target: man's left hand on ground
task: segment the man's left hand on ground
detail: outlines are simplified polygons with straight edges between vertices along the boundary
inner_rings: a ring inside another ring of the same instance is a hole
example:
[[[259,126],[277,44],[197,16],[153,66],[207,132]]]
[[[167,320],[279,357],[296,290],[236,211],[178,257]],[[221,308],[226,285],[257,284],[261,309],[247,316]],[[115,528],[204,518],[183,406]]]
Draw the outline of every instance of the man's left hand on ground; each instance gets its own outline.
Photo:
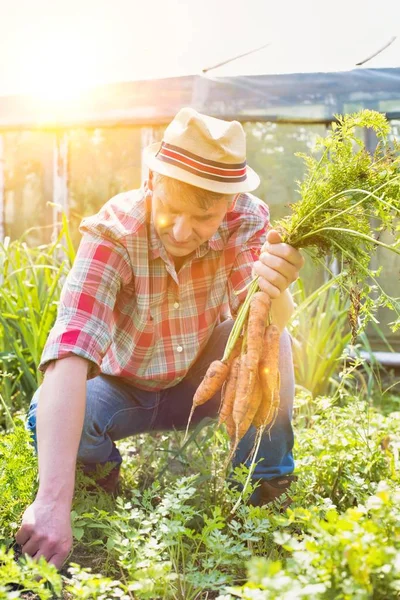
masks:
[[[269,294],[271,299],[276,299],[299,277],[299,273],[305,262],[303,257],[299,251],[293,247],[283,242],[279,233],[275,230],[271,229],[267,235],[267,240],[262,249],[259,259],[255,262],[253,271],[255,275],[259,275],[259,288]]]

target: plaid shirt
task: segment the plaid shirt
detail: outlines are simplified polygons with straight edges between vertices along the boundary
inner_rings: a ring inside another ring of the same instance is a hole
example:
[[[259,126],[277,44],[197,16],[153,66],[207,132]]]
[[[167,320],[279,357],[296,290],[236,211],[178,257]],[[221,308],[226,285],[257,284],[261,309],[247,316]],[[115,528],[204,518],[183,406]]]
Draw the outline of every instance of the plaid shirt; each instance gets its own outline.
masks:
[[[183,379],[204,348],[227,307],[235,314],[247,291],[235,294],[248,284],[252,277],[252,267],[265,240],[269,219],[268,207],[257,198],[249,194],[241,194],[211,239],[196,249],[177,273],[155,230],[145,188],[120,194],[108,201],[96,215],[83,219],[80,229],[83,235],[74,264],[68,275],[61,294],[57,318],[45,345],[39,368],[43,373],[50,361],[74,354],[90,360],[89,379],[101,373],[125,378],[139,388],[158,390],[176,385]]]

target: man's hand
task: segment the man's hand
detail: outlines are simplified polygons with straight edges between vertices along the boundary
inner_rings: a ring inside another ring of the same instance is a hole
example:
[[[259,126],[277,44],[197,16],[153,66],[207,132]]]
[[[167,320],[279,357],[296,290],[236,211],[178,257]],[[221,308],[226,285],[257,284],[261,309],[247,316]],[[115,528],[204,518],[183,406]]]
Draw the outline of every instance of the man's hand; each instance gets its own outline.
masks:
[[[72,532],[70,520],[70,512],[69,507],[52,502],[47,504],[41,502],[36,499],[25,511],[20,528],[16,535],[16,541],[22,548],[22,552],[31,556],[36,559],[43,555],[47,561],[55,565],[58,569],[62,566],[70,551],[72,546]]]
[[[279,233],[272,229],[267,233],[267,240],[263,247],[258,261],[254,263],[253,273],[259,276],[258,284],[261,290],[269,294],[271,299],[277,299],[299,276],[299,272],[305,262],[303,257],[299,251],[290,245],[283,243]]]

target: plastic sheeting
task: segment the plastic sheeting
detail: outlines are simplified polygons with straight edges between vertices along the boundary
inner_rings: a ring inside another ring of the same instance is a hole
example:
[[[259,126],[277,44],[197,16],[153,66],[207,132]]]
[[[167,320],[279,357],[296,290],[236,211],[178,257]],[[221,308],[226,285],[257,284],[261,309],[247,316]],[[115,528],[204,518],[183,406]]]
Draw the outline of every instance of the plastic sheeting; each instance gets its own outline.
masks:
[[[73,100],[56,104],[24,96],[0,97],[0,129],[87,126],[125,126],[130,124],[145,125],[163,124],[169,122],[181,107],[190,106],[204,113],[228,119],[236,118],[242,121],[251,120],[276,120],[322,122],[331,120],[334,114],[369,108],[385,112],[392,118],[398,118],[400,114],[400,68],[369,69],[362,68],[349,71],[324,73],[304,73],[224,77],[192,76],[106,85],[86,92]]]
[[[307,73],[232,77],[228,78],[205,78],[196,80],[194,88],[194,105],[212,114],[243,115],[254,118],[263,117],[278,119],[330,120],[334,114],[349,112],[363,108],[368,108],[388,113],[400,113],[400,68],[396,69],[357,69],[345,72],[319,73]]]

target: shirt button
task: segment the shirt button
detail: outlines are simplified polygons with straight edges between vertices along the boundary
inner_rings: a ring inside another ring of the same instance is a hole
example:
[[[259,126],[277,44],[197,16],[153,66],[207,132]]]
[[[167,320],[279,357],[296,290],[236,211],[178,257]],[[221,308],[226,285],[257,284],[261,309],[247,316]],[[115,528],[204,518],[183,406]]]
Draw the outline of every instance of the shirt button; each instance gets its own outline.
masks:
[[[178,309],[180,305],[179,302],[175,302],[173,306],[174,306],[175,309]]]
[[[183,351],[183,347],[181,346],[179,346],[176,348],[177,352],[181,353]]]

